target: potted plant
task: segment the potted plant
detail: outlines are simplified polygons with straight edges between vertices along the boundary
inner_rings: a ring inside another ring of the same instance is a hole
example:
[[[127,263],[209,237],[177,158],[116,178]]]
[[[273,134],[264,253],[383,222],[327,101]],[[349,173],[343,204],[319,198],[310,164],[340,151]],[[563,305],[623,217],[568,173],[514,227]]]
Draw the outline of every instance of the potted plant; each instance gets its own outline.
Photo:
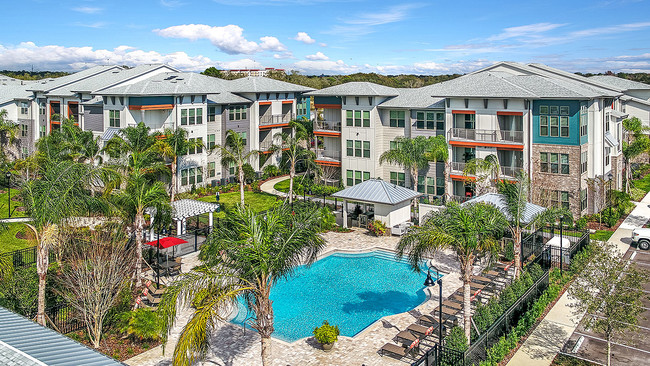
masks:
[[[368,230],[370,231],[377,236],[383,236],[387,235],[388,231],[388,229],[386,225],[381,221],[377,220],[373,220],[368,223]]]
[[[332,349],[334,342],[336,342],[340,333],[338,326],[331,326],[326,319],[321,326],[314,329],[313,333],[315,339],[321,343],[324,351],[329,351]]]

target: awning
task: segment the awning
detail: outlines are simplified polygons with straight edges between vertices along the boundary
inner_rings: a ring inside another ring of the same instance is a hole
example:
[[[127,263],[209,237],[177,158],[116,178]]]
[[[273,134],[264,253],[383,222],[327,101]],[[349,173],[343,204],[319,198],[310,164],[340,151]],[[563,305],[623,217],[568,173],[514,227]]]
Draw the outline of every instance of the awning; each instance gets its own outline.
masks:
[[[120,130],[119,128],[112,127],[108,127],[102,136],[102,140],[104,141],[108,141],[109,140],[117,134]]]
[[[188,243],[187,241],[176,237],[165,237],[159,239],[160,245],[160,249],[164,249],[177,245],[181,244]],[[158,240],[155,240],[153,241],[147,242],[146,244],[157,248]]]
[[[618,146],[618,142],[617,141],[609,131],[605,133],[605,140],[608,145],[613,148],[617,147]]]
[[[628,113],[620,112],[621,111],[612,110],[611,113],[612,116],[618,119],[628,118]]]

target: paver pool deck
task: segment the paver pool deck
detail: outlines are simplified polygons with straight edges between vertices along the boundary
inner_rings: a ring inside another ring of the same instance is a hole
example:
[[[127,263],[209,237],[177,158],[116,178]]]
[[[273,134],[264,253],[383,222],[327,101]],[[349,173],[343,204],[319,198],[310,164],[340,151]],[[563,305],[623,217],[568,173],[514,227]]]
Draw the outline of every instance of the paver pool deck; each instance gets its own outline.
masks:
[[[354,337],[340,337],[333,350],[326,354],[312,338],[304,338],[292,343],[288,343],[272,338],[272,365],[367,365],[408,365],[403,361],[399,361],[389,357],[381,357],[377,352],[385,343],[391,342],[398,332],[416,321],[417,313],[430,313],[438,305],[437,290],[435,286],[432,291],[434,295],[412,311],[385,317],[369,326]],[[259,336],[256,332],[228,323],[222,323],[211,333],[210,350],[206,359],[201,365],[214,365],[241,366],[261,365],[260,346]],[[366,229],[357,229],[349,233],[339,233],[331,232],[324,234],[328,244],[322,255],[326,255],[333,251],[369,251],[375,249],[394,250],[399,237],[376,237],[369,235]],[[126,364],[136,366],[170,365],[174,346],[182,327],[188,320],[191,314],[191,309],[184,309],[178,316],[176,325],[172,332],[164,355],[160,346],[125,361]],[[449,252],[439,252],[433,259],[433,264],[446,274],[443,281],[443,297],[447,297],[462,285],[457,268],[456,254]],[[196,252],[184,258],[184,272],[198,264]]]

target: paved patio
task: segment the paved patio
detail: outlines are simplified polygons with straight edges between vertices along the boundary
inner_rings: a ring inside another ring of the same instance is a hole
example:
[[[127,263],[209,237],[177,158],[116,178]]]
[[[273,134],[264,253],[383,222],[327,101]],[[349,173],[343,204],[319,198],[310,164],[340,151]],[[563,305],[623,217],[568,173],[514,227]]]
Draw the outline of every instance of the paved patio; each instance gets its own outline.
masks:
[[[398,332],[414,322],[418,314],[431,312],[439,302],[435,295],[412,311],[382,318],[354,337],[340,337],[333,350],[328,353],[323,352],[317,342],[310,338],[302,339],[290,344],[276,339],[272,343],[273,365],[279,365],[404,365],[408,363],[387,357],[381,357],[377,352],[381,346],[393,339]],[[256,332],[225,322],[213,331],[211,337],[211,348],[207,358],[201,365],[248,366],[261,364],[259,337]],[[374,237],[362,228],[349,233],[340,233],[330,232],[325,234],[328,245],[322,256],[332,251],[366,251],[376,248],[393,250],[398,242],[398,237]],[[186,309],[179,314],[177,325],[173,330],[164,355],[161,346],[127,360],[125,364],[142,366],[171,364],[171,357],[175,343],[182,326],[186,323],[191,313],[190,309]],[[444,252],[436,255],[432,263],[448,274],[444,277],[443,296],[447,297],[462,285],[457,268],[456,256],[451,252]],[[183,273],[198,264],[197,252],[183,258]],[[434,295],[438,292],[437,288],[433,288]]]

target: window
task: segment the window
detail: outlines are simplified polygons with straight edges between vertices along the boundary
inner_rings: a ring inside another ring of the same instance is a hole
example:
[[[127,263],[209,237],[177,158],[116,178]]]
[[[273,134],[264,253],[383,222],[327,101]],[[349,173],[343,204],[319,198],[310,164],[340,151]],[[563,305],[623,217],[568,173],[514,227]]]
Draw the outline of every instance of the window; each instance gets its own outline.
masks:
[[[41,125],[40,127],[39,125],[39,137],[41,137],[41,138],[46,136],[46,127],[45,125]]]
[[[581,111],[580,118],[580,137],[586,136],[588,132],[588,116],[586,113],[582,113]]]
[[[582,152],[581,153],[581,174],[588,172],[587,171],[587,162],[588,152],[586,151]]]
[[[426,177],[422,176],[418,176],[417,183],[417,191],[421,193],[426,193],[426,189],[425,182]]]
[[[216,176],[216,163],[214,162],[209,162],[208,165],[208,176],[211,177],[211,178]]]
[[[606,132],[610,131],[610,122],[611,121],[607,120],[605,122],[605,130]]]
[[[543,190],[543,194],[548,198],[546,204],[551,207],[562,207],[568,209],[570,208],[569,197],[569,192],[567,191]]]
[[[25,159],[29,156],[29,149],[27,147],[23,147],[21,148],[22,158]]]
[[[181,169],[181,185],[187,185],[188,183],[188,171],[187,169],[183,169],[182,171]]]
[[[230,107],[229,110],[229,120],[233,121],[238,120],[243,120],[247,119],[247,106],[237,106],[235,107]]]
[[[196,139],[197,141],[196,153],[200,153],[199,154],[203,152],[203,142],[202,137],[199,137]]]
[[[297,103],[297,115],[307,115],[308,113],[308,106],[309,108],[308,100],[304,99],[306,100],[303,100],[299,103]]]
[[[350,110],[346,110],[346,126],[365,127],[370,127],[370,111]]]
[[[550,153],[542,152],[540,155],[540,172],[559,174],[569,174],[569,155],[567,154]]]
[[[569,137],[569,119],[570,118],[562,116],[564,117],[560,117],[560,137]]]
[[[365,171],[361,171],[347,170],[346,173],[346,180],[347,186],[354,186],[352,185],[358,184],[369,179],[370,179],[370,172]]]
[[[203,172],[202,167],[197,167],[196,170],[196,183],[202,183],[203,181]]]
[[[202,124],[202,108],[190,108],[186,109],[181,109],[181,125],[198,125]]]
[[[120,126],[120,111],[118,110],[109,110],[109,127],[115,127],[119,128]]]
[[[352,140],[346,140],[346,155],[349,156],[359,157],[370,158],[370,141]]]
[[[444,130],[445,115],[444,112],[416,112],[416,127],[419,129],[429,129]]]
[[[361,183],[362,181],[362,172],[360,171],[355,171],[355,185]]]
[[[580,210],[582,211],[586,209],[587,207],[587,189],[583,189],[580,194],[581,196],[581,201]]]
[[[568,116],[569,114],[569,107],[567,106],[560,106],[560,115]]]
[[[354,123],[353,112],[352,110],[347,110],[346,113],[346,126],[353,126]]]
[[[390,111],[390,127],[404,127],[405,125],[405,111]]]
[[[229,167],[229,173],[230,175],[234,175],[235,173],[236,166],[234,162],[230,162]]]
[[[361,111],[360,111],[356,110],[358,111],[354,111],[354,124],[356,127],[360,127],[361,125]]]
[[[553,137],[558,137],[559,135],[559,118],[556,116],[552,116],[549,118],[550,122],[550,136]]]
[[[217,107],[215,106],[208,106],[207,113],[208,113],[207,117],[207,121],[209,122],[213,122],[216,121],[217,109]]]
[[[353,143],[355,142],[352,140],[346,140],[346,152],[347,156],[353,156],[354,154]]]
[[[200,138],[191,138],[189,139],[190,143],[194,143],[195,141],[198,143],[200,143],[201,144],[197,146],[193,146],[189,148],[187,153],[188,155],[195,154],[199,153],[199,154],[203,152],[203,145],[202,147],[203,142],[202,138],[198,137]]]
[[[355,157],[361,157],[362,155],[362,141],[360,140],[355,140]]]
[[[439,196],[441,196],[445,194],[445,181],[444,177],[436,177],[436,194]]]
[[[363,157],[366,158],[370,158],[370,142],[368,141],[363,141]]]
[[[216,144],[215,139],[216,138],[215,134],[209,134],[207,138],[207,142],[208,142],[207,148],[211,150],[212,149],[213,149]]]
[[[238,133],[241,138],[242,138],[242,142],[244,146],[247,144],[247,132],[242,132]]]
[[[548,118],[547,116],[540,116],[540,136],[547,136],[549,135],[549,131]]]
[[[605,149],[605,165],[608,166],[610,165],[610,149],[611,148],[607,147]]]
[[[353,170],[347,170],[346,173],[346,185],[348,186],[352,186],[354,185],[353,174],[354,174]]]
[[[39,106],[39,115],[44,116],[46,116],[47,112],[46,111],[46,104],[44,103],[40,103]]]
[[[566,191],[560,191],[561,204],[563,208],[568,209],[570,208],[569,199],[569,193]]]
[[[23,115],[27,115],[29,111],[29,106],[28,102],[20,102],[20,114]]]
[[[559,107],[557,106],[550,106],[549,110],[549,114],[556,115],[560,114],[559,113]]]
[[[21,137],[27,137],[29,135],[28,132],[28,125],[24,124],[22,124],[21,127]]]
[[[389,144],[390,150],[395,150],[401,147],[402,143],[400,142],[394,141],[390,141]]]
[[[390,183],[393,184],[400,186],[405,187],[405,173],[401,172],[390,172]]]
[[[546,106],[540,105],[539,110],[539,114],[548,114],[549,112],[548,106]]]

